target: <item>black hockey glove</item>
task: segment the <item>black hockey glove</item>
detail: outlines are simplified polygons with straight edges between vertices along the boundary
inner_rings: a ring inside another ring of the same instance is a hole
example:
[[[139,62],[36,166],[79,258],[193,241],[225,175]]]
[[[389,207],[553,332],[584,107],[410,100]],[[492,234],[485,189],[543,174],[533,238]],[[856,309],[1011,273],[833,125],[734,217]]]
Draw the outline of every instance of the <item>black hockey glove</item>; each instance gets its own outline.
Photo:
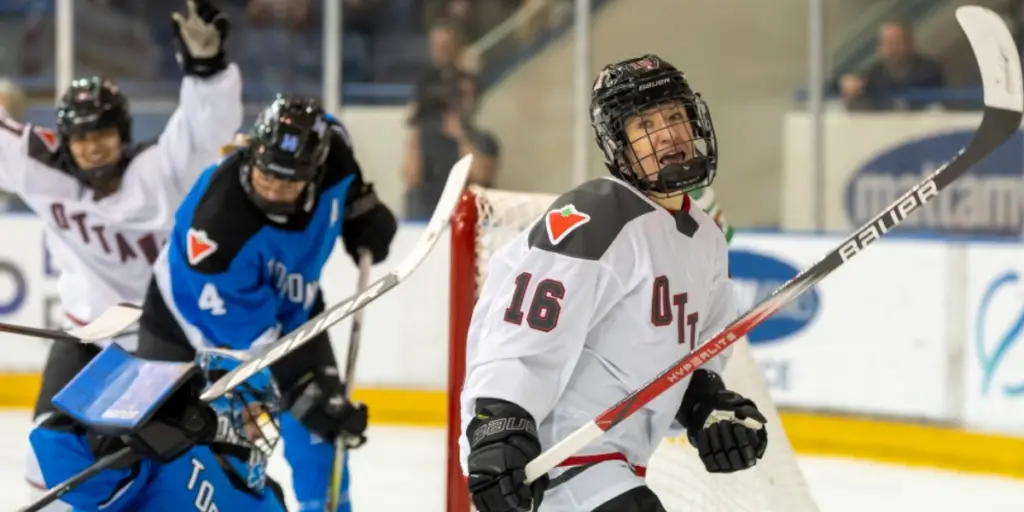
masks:
[[[321,437],[332,442],[340,437],[349,449],[360,447],[366,441],[365,432],[368,422],[368,409],[364,404],[348,402],[345,398],[345,385],[339,378],[337,368],[333,366],[317,368],[303,375],[282,397],[282,406],[309,430]]]
[[[209,0],[187,0],[188,13],[184,15],[176,12],[172,14],[172,29],[175,39],[175,56],[185,75],[207,78],[217,74],[227,67],[224,45],[228,36],[230,25],[227,19],[217,7]]]
[[[370,251],[375,264],[381,262],[388,256],[389,248],[397,230],[397,220],[388,207],[380,202],[373,189],[372,184],[367,184],[352,193],[349,198],[342,227],[342,238],[346,250],[357,263],[359,256],[358,249],[364,248]]]
[[[467,462],[468,470],[468,484],[474,505],[479,512],[503,512],[536,510],[540,505],[548,483],[548,476],[543,476],[528,487],[525,483],[525,467],[528,462],[540,455],[541,449],[534,420],[527,411],[510,402],[494,399],[478,399],[476,405],[476,415],[467,428],[467,437],[471,446]]]
[[[132,432],[121,436],[121,441],[139,455],[155,459],[162,462],[169,462],[179,457],[198,444],[208,444],[214,441],[218,424],[217,412],[199,398],[206,384],[205,378],[197,374],[195,378],[178,388],[149,420]]]
[[[753,467],[764,454],[767,446],[766,418],[758,411],[754,402],[734,392],[726,390],[722,379],[715,373],[698,368],[694,373],[676,418],[687,430],[687,437],[698,453],[708,472],[715,473],[729,473]]]

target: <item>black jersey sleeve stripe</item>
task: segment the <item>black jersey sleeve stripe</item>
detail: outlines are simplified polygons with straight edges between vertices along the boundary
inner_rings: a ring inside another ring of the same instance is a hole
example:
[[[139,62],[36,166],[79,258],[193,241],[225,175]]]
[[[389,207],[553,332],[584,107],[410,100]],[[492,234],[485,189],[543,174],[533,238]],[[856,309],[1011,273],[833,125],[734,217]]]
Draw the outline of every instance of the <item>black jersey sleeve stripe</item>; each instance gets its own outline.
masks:
[[[240,183],[240,174],[239,167],[242,163],[240,153],[236,153],[222,162],[214,172],[206,189],[196,205],[192,217],[191,228],[205,232],[208,237],[217,243],[217,249],[210,256],[199,261],[191,267],[196,271],[205,274],[219,274],[227,271],[245,244],[267,224],[267,218],[248,199]],[[186,232],[176,231],[176,236],[188,236]]]

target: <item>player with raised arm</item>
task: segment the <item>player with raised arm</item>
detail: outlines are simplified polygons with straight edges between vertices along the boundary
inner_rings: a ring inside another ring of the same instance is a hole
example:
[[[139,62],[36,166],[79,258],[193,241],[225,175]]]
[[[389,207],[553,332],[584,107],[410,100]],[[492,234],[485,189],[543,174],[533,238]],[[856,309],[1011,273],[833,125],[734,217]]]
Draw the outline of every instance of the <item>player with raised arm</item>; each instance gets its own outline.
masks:
[[[245,350],[268,343],[293,330],[324,309],[319,283],[321,271],[340,237],[347,252],[357,261],[360,249],[369,250],[375,263],[385,259],[398,225],[394,216],[378,199],[371,184],[365,183],[345,128],[312,98],[281,95],[261,114],[247,144],[204,172],[179,210],[169,243],[159,256],[140,320],[139,356],[159,360],[190,360],[197,349],[214,346]],[[353,445],[361,444],[368,416],[365,406],[347,402],[331,344],[325,332],[270,368],[283,395],[282,433],[286,458],[292,468],[294,490],[302,510],[323,512],[334,454],[333,443],[340,438]],[[343,495],[337,510],[349,510],[348,498]],[[348,495],[346,478],[341,493]]]
[[[80,512],[176,512],[190,510],[215,511],[285,512],[283,492],[266,476],[267,463],[279,440],[278,419],[279,393],[268,370],[247,379],[234,393],[205,404],[197,398],[205,383],[212,382],[241,363],[242,354],[214,348],[198,353],[195,363],[155,364],[137,359],[115,344],[104,349],[54,396],[53,403],[63,414],[75,418],[84,435],[78,436],[39,427],[30,432],[30,441],[39,454],[62,462],[43,467],[46,480],[61,482],[95,461],[94,453],[129,446],[133,456],[120,465],[105,469],[63,495],[62,499]],[[132,380],[131,388],[125,389],[124,380]]]
[[[703,338],[724,328],[737,314],[728,267],[725,237],[712,218],[692,205],[688,194],[712,184],[719,154],[709,107],[680,71],[654,54],[606,66],[594,83],[591,113],[596,137],[613,177],[588,181],[557,199],[546,215],[491,257],[468,333],[466,376],[461,397],[464,435],[461,440],[462,461],[474,505],[482,512],[530,510],[532,505],[549,512],[583,510],[653,512],[666,510],[644,481],[646,463],[663,438],[685,432],[709,472],[735,472],[754,466],[767,448],[766,429],[746,426],[766,422],[752,401],[728,390],[721,376],[729,354],[723,353],[595,442],[529,487],[525,483],[525,464],[663,370],[665,363],[687,355]]]
[[[136,143],[132,139],[132,120],[128,100],[112,80],[98,77],[76,79],[62,96],[57,107],[56,132],[37,126],[21,125],[9,119],[0,108],[0,189],[16,194],[43,220],[45,241],[55,267],[59,270],[58,293],[69,326],[91,322],[111,306],[124,302],[141,304],[151,275],[151,268],[173,225],[173,214],[201,171],[217,157],[218,149],[240,128],[243,114],[239,68],[228,62],[223,47],[229,24],[218,9],[207,0],[187,1],[187,15],[173,14],[176,51],[185,75],[180,86],[179,104],[157,141]],[[99,350],[94,345],[53,344],[43,370],[42,386],[34,414],[48,428],[68,430],[73,428],[65,416],[55,415],[49,399]],[[26,478],[35,489],[44,489],[49,482],[42,480],[38,465],[44,462],[29,454]],[[135,346],[134,334],[115,340],[131,350]]]

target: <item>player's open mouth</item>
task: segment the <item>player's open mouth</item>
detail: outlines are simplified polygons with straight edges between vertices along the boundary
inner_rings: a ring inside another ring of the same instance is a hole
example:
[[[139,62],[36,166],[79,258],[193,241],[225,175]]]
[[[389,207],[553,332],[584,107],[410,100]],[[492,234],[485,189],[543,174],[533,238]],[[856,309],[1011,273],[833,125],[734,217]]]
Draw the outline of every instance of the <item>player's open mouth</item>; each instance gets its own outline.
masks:
[[[659,158],[659,163],[663,166],[673,164],[684,164],[689,158],[684,148],[677,148],[670,150]]]

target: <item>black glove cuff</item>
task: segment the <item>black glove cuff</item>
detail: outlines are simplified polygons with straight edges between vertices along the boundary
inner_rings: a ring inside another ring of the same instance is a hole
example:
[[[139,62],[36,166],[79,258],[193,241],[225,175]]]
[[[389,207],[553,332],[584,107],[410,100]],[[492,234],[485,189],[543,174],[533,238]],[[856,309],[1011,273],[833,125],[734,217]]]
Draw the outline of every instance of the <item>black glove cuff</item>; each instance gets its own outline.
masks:
[[[726,390],[724,381],[717,373],[703,369],[697,369],[692,376],[688,387],[684,395],[681,406],[676,415],[676,420],[685,428],[698,427],[702,426],[711,410],[704,411],[702,405],[713,400],[718,393]]]
[[[368,416],[365,406],[352,404],[345,399],[345,383],[339,379],[336,367],[323,367],[311,371],[298,380],[292,388],[283,394],[282,404],[293,416],[309,430],[326,439],[333,440],[343,432],[357,439],[361,437],[367,426]]]
[[[517,438],[521,438],[529,442],[525,446],[519,446],[529,455],[537,456],[540,450],[536,424],[532,417],[527,411],[515,404],[507,401],[496,399],[481,398],[476,401],[476,413],[467,428],[467,437],[469,441],[471,450],[491,444]]]
[[[182,407],[174,414],[159,417],[145,424],[139,429],[122,437],[122,441],[136,453],[164,462],[169,462],[181,456],[197,444],[208,444],[214,441],[217,429],[218,418],[214,410],[204,403],[192,403]]]
[[[344,220],[342,226],[342,239],[347,252],[357,263],[359,259],[358,249],[363,248],[367,249],[372,253],[374,265],[386,259],[389,253],[390,244],[397,230],[397,220],[394,215],[386,205],[377,201],[362,203],[363,198],[354,200],[351,207],[365,209],[361,214]]]
[[[86,432],[85,437],[91,451],[97,460],[106,456],[113,454],[127,446],[123,440],[118,437],[107,436],[90,432]],[[139,463],[144,457],[133,450],[134,457],[123,461],[116,465],[110,467],[110,469],[123,469],[131,467]]]
[[[224,51],[222,50],[212,57],[206,58],[198,58],[192,57],[184,47],[184,43],[180,41],[176,41],[176,56],[185,74],[189,76],[194,76],[203,79],[213,77],[227,68],[227,59]]]
[[[343,219],[345,221],[357,218],[369,212],[381,204],[372,183],[364,183],[358,190],[353,192],[353,197],[350,198],[345,208]]]

